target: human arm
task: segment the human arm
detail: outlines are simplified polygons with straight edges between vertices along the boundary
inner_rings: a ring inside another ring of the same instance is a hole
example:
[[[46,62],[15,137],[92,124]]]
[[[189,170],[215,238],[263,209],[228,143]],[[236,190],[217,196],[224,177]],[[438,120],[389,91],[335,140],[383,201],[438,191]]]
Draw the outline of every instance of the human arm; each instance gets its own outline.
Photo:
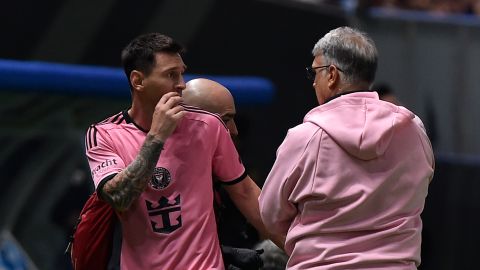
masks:
[[[166,93],[160,100],[156,106],[153,114],[151,127],[139,152],[135,159],[124,169],[118,173],[101,187],[100,193],[102,198],[106,200],[115,209],[120,212],[126,211],[130,206],[134,200],[136,200],[145,189],[155,167],[157,163],[165,141],[175,129],[178,122],[184,115],[183,109],[179,104],[182,100],[180,96],[176,93]]]
[[[218,125],[221,122],[217,122],[217,128],[212,129],[215,133],[211,137],[216,137],[216,142],[213,159],[213,174],[220,183],[231,199],[237,208],[247,220],[250,224],[254,226],[262,238],[271,238],[279,247],[283,248],[284,238],[270,235],[263,224],[260,216],[258,202],[258,197],[260,193],[260,189],[257,185],[246,173],[240,157],[234,145],[227,128],[223,125]]]
[[[275,162],[263,186],[259,199],[259,206],[262,219],[269,231],[276,234],[286,235],[291,225],[298,213],[297,202],[311,188],[315,173],[316,163],[315,163],[318,146],[316,144],[320,137],[317,127],[310,124],[304,124],[291,129],[288,133],[285,139],[278,149]]]
[[[247,220],[251,224],[255,227],[258,232],[263,239],[271,239],[276,245],[282,249],[284,248],[285,237],[283,236],[271,234],[266,228],[262,221],[260,214],[258,200],[261,191],[257,184],[247,175],[243,180],[239,182],[232,185],[225,184],[224,187],[225,189],[236,206]]]

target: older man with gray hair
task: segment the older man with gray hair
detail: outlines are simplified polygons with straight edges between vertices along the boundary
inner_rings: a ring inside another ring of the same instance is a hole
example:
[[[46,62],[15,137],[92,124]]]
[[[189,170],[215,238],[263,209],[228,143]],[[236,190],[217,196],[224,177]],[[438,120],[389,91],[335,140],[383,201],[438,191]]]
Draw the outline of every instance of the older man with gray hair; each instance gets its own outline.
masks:
[[[374,80],[377,66],[377,52],[374,42],[364,33],[348,27],[340,27],[329,32],[317,42],[313,49],[313,62],[307,70],[320,105],[307,113],[302,124],[290,129],[287,135],[277,152],[277,157],[264,185],[259,201],[262,219],[271,232],[286,235],[285,251],[290,257],[286,269],[314,269],[318,270],[367,269],[414,270],[420,263],[422,221],[420,215],[423,210],[429,184],[434,173],[434,158],[430,142],[419,118],[406,108],[380,100],[377,93],[369,89]]]

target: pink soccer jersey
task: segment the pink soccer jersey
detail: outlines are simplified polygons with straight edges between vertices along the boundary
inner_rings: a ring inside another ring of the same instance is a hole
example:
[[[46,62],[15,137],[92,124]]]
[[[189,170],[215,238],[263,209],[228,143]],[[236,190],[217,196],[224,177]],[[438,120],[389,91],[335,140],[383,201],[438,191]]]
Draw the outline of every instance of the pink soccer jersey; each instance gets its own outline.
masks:
[[[176,129],[166,141],[148,187],[126,212],[119,215],[121,221],[123,234],[121,257],[121,269],[189,269],[193,270],[212,269],[224,269],[223,262],[217,235],[213,208],[212,175],[225,183],[235,183],[245,178],[245,171],[228,131],[219,118],[211,113],[185,106],[187,113],[178,124]],[[126,110],[89,128],[86,135],[86,152],[94,183],[96,188],[129,165],[136,157],[143,143],[147,133],[135,124],[129,116]]]

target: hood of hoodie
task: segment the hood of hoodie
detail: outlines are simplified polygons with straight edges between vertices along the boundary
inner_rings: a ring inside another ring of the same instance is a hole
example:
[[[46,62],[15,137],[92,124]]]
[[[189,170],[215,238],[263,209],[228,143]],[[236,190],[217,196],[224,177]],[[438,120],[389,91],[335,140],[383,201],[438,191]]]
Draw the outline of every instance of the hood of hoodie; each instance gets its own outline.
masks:
[[[396,128],[401,125],[411,122],[415,116],[412,112],[403,107],[379,100],[377,92],[354,92],[342,95],[324,104],[313,109],[305,116],[304,121],[313,123],[321,128],[343,149],[351,155],[362,160],[372,160],[384,154],[389,145]]]

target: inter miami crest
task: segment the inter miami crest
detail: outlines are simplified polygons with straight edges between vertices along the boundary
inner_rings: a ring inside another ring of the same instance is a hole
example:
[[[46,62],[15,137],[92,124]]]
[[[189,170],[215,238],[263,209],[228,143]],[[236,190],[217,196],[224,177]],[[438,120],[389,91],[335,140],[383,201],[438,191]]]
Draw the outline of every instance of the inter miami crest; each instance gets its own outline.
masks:
[[[164,189],[170,184],[171,180],[171,176],[170,172],[166,169],[162,167],[156,167],[153,172],[152,179],[151,177],[150,185],[155,189],[160,189],[158,190]]]

